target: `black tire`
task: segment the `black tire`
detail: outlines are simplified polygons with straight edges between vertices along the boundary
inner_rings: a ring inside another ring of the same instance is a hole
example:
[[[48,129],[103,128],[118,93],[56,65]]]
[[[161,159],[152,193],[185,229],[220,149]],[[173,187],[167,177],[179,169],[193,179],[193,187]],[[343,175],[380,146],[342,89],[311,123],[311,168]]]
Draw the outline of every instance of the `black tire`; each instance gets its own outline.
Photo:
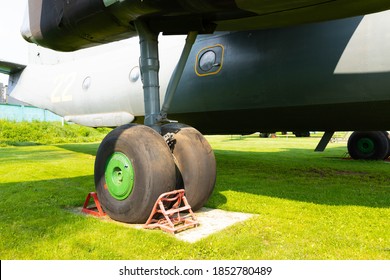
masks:
[[[130,223],[142,223],[146,222],[157,199],[162,193],[174,190],[176,177],[175,166],[171,153],[168,146],[162,137],[155,131],[147,126],[130,124],[122,126],[115,129],[106,136],[102,142],[98,150],[95,162],[95,185],[99,200],[104,210],[112,219],[123,222]],[[126,193],[130,190],[129,194]]]
[[[306,131],[302,132],[293,132],[296,137],[310,137],[310,133],[309,131]]]
[[[390,136],[388,132],[386,131],[382,131],[382,134],[383,132],[388,141],[388,152],[386,156],[385,155],[385,159],[389,158],[390,156]]]
[[[185,195],[193,211],[195,211],[203,207],[211,195],[215,186],[216,176],[216,163],[213,151],[210,145],[201,133],[192,127],[182,124],[173,123],[162,126],[162,134],[173,133],[174,135],[174,139],[171,145],[171,150],[173,154],[176,166],[177,174],[177,189],[185,189]]]
[[[353,159],[376,160],[381,160],[385,159],[388,154],[389,150],[389,141],[386,137],[384,133],[380,131],[360,131],[356,132],[353,132],[349,138],[348,143],[348,151],[350,155]]]

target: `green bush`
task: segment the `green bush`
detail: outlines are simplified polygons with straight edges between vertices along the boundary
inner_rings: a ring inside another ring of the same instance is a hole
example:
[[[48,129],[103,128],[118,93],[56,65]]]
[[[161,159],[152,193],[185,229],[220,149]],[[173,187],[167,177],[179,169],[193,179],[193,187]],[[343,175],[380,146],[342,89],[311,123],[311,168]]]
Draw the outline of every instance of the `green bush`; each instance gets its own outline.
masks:
[[[17,122],[0,120],[0,146],[7,146],[36,145],[47,144],[70,143],[96,142],[101,141],[110,130],[107,128],[102,128],[96,129],[73,124],[62,124],[58,122],[41,122],[37,121],[29,122]]]

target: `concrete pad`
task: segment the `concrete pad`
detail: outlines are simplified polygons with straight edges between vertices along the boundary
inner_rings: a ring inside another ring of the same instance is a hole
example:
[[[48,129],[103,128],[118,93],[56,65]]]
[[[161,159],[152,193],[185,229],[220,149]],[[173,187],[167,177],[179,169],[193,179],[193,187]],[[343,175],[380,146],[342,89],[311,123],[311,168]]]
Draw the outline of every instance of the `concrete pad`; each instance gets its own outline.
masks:
[[[174,235],[179,239],[188,242],[193,243],[212,234],[222,230],[239,222],[245,221],[255,215],[252,214],[242,213],[236,212],[232,212],[216,209],[207,208],[203,208],[198,211],[194,213],[199,222],[199,226],[185,230]]]
[[[191,243],[197,242],[201,239],[224,229],[235,224],[246,220],[254,216],[254,214],[243,213],[237,212],[231,212],[218,209],[206,208],[204,207],[194,213],[199,223],[198,227],[193,227],[180,232],[173,235],[178,239],[184,241]],[[112,220],[108,216],[97,218],[103,221],[112,222],[128,227],[145,230],[150,230],[148,229],[144,229],[142,224],[128,224]],[[78,208],[71,212],[85,214],[81,212],[81,208]],[[94,217],[96,216],[88,215]]]

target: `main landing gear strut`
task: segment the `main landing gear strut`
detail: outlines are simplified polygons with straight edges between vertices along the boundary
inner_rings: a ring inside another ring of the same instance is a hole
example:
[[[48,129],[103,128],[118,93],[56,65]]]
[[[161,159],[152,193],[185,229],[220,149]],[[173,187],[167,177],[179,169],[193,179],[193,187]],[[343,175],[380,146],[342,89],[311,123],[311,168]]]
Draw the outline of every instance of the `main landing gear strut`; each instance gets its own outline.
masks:
[[[215,184],[216,174],[216,165],[213,152],[207,141],[200,132],[193,128],[182,124],[173,123],[163,124],[171,100],[189,54],[192,45],[195,40],[196,34],[190,32],[181,58],[171,80],[162,112],[160,112],[159,87],[159,81],[158,34],[150,30],[145,22],[140,21],[135,23],[140,39],[140,46],[141,52],[140,65],[143,81],[145,113],[144,125],[129,124],[116,128],[105,137],[98,150],[95,162],[95,186],[101,204],[106,213],[114,220],[130,223],[143,223],[147,220],[158,197],[163,193],[171,191],[177,188],[185,189],[187,199],[193,210],[195,211],[203,206],[211,195]]]

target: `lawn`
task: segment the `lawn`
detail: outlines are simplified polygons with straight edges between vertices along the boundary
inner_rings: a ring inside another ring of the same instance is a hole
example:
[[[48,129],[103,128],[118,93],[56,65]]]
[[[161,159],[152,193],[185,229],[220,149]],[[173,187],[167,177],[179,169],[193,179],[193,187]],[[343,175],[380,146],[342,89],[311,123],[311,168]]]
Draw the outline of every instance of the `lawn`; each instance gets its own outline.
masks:
[[[142,230],[125,227],[119,224],[103,222],[95,218],[75,214],[74,209],[82,206],[88,192],[93,191],[93,166],[98,143],[8,147],[0,147],[0,259],[161,259],[238,259],[343,260],[356,259],[390,260],[390,163],[383,161],[355,161],[347,159],[345,142],[331,143],[324,153],[312,152],[320,138],[298,138],[292,137],[260,138],[256,135],[244,136],[207,136],[216,154],[218,175],[215,190],[206,207],[257,214],[252,218],[216,233],[195,243],[187,243],[159,230]]]

